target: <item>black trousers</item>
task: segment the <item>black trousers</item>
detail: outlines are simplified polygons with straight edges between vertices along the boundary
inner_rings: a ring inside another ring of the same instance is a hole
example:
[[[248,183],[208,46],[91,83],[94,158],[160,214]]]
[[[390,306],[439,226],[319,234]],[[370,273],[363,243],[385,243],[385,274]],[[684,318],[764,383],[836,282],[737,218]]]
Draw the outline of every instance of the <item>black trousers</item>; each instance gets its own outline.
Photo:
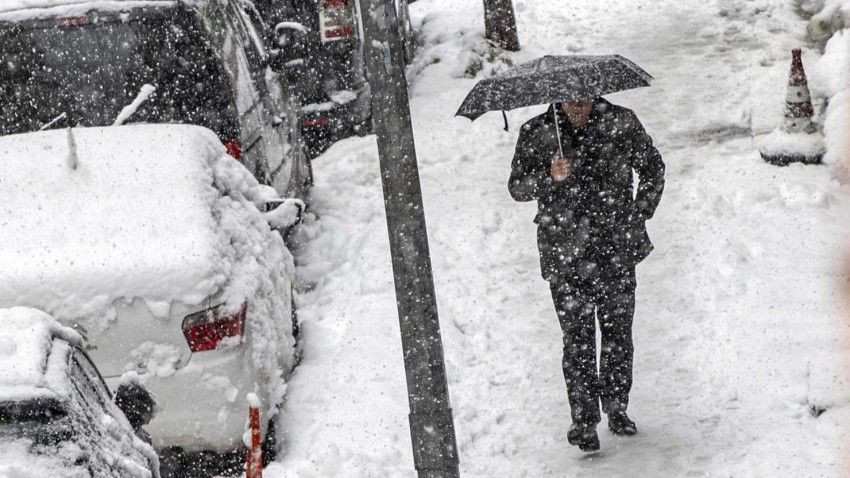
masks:
[[[553,299],[563,333],[564,351],[563,366],[573,423],[594,425],[600,422],[600,401],[604,412],[625,411],[628,405],[628,397],[632,384],[633,353],[632,328],[635,299],[635,269],[631,267],[614,274],[604,275],[590,283],[572,285],[566,282],[550,282]],[[596,324],[597,318],[601,332],[601,348],[599,369],[597,373],[596,352]]]

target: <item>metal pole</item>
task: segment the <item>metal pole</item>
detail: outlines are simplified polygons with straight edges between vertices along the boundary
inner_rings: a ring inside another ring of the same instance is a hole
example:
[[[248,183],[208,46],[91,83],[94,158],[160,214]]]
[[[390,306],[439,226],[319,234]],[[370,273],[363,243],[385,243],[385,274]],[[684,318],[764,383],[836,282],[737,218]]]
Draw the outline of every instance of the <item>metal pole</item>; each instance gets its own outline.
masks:
[[[512,0],[484,0],[485,24],[485,32],[486,38],[492,41],[502,48],[509,51],[519,51],[520,47],[517,30],[516,22]]]
[[[372,90],[372,114],[377,140],[400,326],[410,410],[409,420],[415,467],[420,478],[453,478],[459,476],[457,449],[447,384],[428,242],[411,120],[399,26],[394,0],[360,0],[363,18],[367,71]]]

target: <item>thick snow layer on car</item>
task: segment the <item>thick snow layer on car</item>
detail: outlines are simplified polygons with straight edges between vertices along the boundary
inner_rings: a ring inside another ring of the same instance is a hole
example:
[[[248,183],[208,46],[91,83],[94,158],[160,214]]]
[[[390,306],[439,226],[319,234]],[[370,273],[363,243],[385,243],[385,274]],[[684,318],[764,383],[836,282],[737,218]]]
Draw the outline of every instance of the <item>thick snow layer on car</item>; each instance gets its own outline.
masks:
[[[63,17],[71,17],[82,16],[93,10],[104,12],[122,12],[136,8],[155,6],[167,6],[176,4],[176,0],[100,0],[96,1],[88,0],[10,0],[0,2],[0,21],[21,21],[29,19]]]
[[[55,338],[60,338],[72,344],[78,344],[81,340],[80,336],[73,330],[60,324],[47,314],[39,310],[23,307],[15,307],[7,309],[0,309],[0,402],[17,400],[36,397],[64,395],[64,382],[61,378],[64,371],[64,365],[51,360],[51,352]]]
[[[261,210],[267,202],[278,199],[271,188],[260,185],[245,167],[226,154],[217,136],[205,128],[182,125],[130,125],[42,132],[0,138],[0,195],[5,198],[0,210],[0,307],[24,305],[45,310],[63,323],[79,323],[92,338],[126,318],[118,312],[138,299],[146,304],[158,325],[174,331],[181,341],[180,324],[184,314],[174,314],[174,310],[204,310],[212,299],[224,305],[223,313],[235,312],[247,301],[249,325],[246,331],[254,369],[267,373],[262,385],[272,392],[263,414],[271,413],[283,397],[284,377],[294,364],[289,299],[293,260],[280,235],[270,229],[269,219],[281,222],[298,200],[285,201],[280,212],[266,216]]]
[[[43,311],[24,307],[0,309],[0,403],[20,402],[46,398],[56,402],[65,413],[46,421],[37,421],[20,424],[10,421],[0,422],[0,478],[23,478],[53,476],[68,477],[109,476],[115,470],[112,466],[117,460],[121,461],[122,476],[149,478],[158,476],[158,470],[148,470],[148,465],[158,466],[158,459],[153,449],[138,438],[125,418],[110,400],[101,402],[102,408],[98,408],[96,397],[87,395],[79,388],[72,385],[69,356],[72,347],[82,342],[81,336],[74,330],[64,326]],[[91,400],[89,413],[103,412],[102,416],[93,416],[85,423],[74,422],[81,416],[82,400]],[[56,443],[33,439],[37,436],[43,436],[48,428],[64,438]],[[63,433],[65,429],[73,429],[73,433]]]
[[[0,478],[42,478],[46,477],[69,478],[88,478],[92,475],[82,466],[68,466],[68,462],[55,455],[35,454],[30,453],[31,444],[28,440],[20,439],[7,443],[3,443],[0,447]]]
[[[4,198],[0,213],[0,270],[0,305],[26,305],[41,308],[59,318],[73,318],[101,313],[117,298],[141,297],[156,302],[179,300],[191,304],[200,302],[222,285],[228,264],[220,254],[220,236],[216,231],[210,205],[216,198],[210,166],[223,152],[215,135],[200,128],[184,126],[132,126],[108,129],[100,128],[51,131],[0,138],[0,197]]]

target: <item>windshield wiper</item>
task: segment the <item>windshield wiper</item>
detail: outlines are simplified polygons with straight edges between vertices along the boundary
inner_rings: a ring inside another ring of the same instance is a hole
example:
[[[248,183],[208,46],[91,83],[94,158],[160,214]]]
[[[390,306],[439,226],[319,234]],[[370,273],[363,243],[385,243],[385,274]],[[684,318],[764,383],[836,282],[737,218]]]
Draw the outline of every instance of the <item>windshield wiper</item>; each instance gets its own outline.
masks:
[[[64,112],[39,128],[39,131],[43,131],[50,128],[51,127],[60,121],[66,118],[68,113]]]
[[[123,124],[133,116],[141,105],[156,91],[156,87],[149,84],[144,84],[136,97],[131,103],[123,108],[114,121],[113,126],[119,126]]]

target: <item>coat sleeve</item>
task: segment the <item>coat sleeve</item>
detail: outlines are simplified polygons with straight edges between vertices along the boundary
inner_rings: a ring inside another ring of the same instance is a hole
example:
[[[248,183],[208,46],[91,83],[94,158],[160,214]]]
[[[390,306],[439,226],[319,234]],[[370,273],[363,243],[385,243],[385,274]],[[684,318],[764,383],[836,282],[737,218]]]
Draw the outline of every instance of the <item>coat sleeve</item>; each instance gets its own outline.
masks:
[[[514,200],[524,202],[544,198],[568,181],[555,182],[549,174],[549,167],[547,162],[541,161],[541,157],[545,157],[550,153],[546,145],[538,139],[539,131],[534,125],[526,124],[521,127],[512,164],[511,173],[508,186],[511,195]]]
[[[651,138],[633,112],[628,112],[627,117],[628,125],[626,137],[628,151],[631,159],[631,163],[638,176],[639,180],[635,201],[635,207],[638,215],[644,220],[651,218],[654,214],[663,193],[665,182],[664,176],[665,172],[665,165],[659,152],[654,146]]]

